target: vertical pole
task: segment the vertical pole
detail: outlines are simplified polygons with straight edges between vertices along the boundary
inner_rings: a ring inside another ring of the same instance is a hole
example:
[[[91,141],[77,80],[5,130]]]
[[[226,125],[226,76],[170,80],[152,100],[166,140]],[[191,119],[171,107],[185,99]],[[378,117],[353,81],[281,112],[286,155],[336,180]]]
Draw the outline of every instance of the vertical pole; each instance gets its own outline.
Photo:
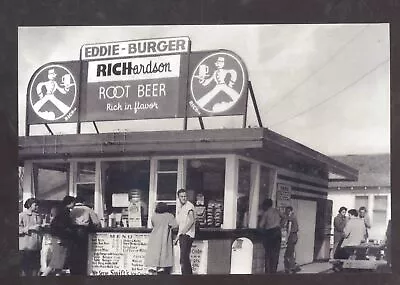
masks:
[[[223,229],[236,229],[237,211],[238,184],[238,180],[239,162],[237,156],[232,154],[226,157],[225,181],[224,198],[223,224]]]
[[[95,179],[94,200],[94,210],[100,218],[103,218],[104,214],[103,203],[103,196],[102,177],[101,161],[96,159],[95,163]]]
[[[157,190],[157,163],[158,163],[157,159],[151,157],[150,162],[150,171],[149,192],[149,196],[148,215],[147,227],[152,229],[151,219],[153,212],[154,214],[156,200]]]
[[[184,130],[187,130],[188,124],[188,101],[189,97],[190,81],[189,77],[190,73],[190,66],[191,48],[191,42],[189,39],[189,47],[187,55],[186,65],[185,68],[187,68],[186,73],[186,80],[185,97],[184,95],[185,101],[185,105],[184,111],[185,109],[184,118]]]
[[[251,81],[248,82],[249,86],[249,89],[251,97],[256,114],[257,119],[258,121],[259,127],[263,127],[261,118],[258,107],[254,93]]]
[[[247,121],[247,117],[248,101],[249,86],[249,82],[248,84],[247,89],[247,95],[246,99],[245,112],[243,116],[243,121],[242,128],[246,128]]]
[[[178,167],[177,180],[178,178],[177,185],[177,191],[182,188],[185,189],[186,189],[186,160],[183,158],[185,157],[181,157],[179,158],[178,159]]]
[[[252,163],[251,166],[251,177],[250,194],[249,201],[250,199],[249,207],[250,205],[249,212],[249,228],[257,228],[257,223],[259,204],[260,181],[261,169],[261,165],[258,163]]]
[[[29,98],[30,96],[29,89],[30,91],[29,86],[31,86],[32,82],[32,77],[28,85],[28,87],[26,95],[26,103],[25,120],[25,136],[29,136],[30,134],[29,116],[29,114],[28,109],[30,105]]]
[[[177,191],[182,188],[187,190],[186,187],[186,160],[182,157],[178,158],[178,159],[177,186]],[[176,194],[176,204],[177,206],[179,202],[180,203],[178,198]],[[178,207],[176,207],[175,216],[177,216],[178,212]]]
[[[81,46],[80,53],[80,60],[79,64],[80,68],[79,81],[78,87],[79,85],[79,90],[77,90],[78,98],[78,111],[77,128],[77,134],[80,134],[81,132],[81,125],[80,121],[81,117],[81,95],[83,82],[83,67],[87,65],[82,61],[82,48]],[[86,88],[85,91],[86,93]]]
[[[72,196],[76,196],[77,194],[76,182],[77,174],[77,162],[75,161],[71,161],[70,164],[69,182],[69,195]]]
[[[33,163],[30,161],[25,161],[24,166],[23,186],[23,203],[29,198],[31,198],[35,196],[34,189],[32,181],[33,175]]]
[[[277,170],[275,169],[270,169],[269,190],[270,188],[269,195],[268,199],[269,198],[273,200],[276,206],[276,199],[277,181]],[[267,198],[266,196],[265,198]]]

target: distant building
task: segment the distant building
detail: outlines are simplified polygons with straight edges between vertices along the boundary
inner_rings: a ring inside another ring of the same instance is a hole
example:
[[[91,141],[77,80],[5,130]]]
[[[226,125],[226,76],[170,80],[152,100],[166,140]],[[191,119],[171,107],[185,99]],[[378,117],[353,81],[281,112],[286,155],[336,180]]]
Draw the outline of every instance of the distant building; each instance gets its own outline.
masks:
[[[335,156],[334,159],[347,165],[359,171],[358,181],[348,181],[330,182],[328,198],[333,201],[333,207],[332,212],[335,217],[340,207],[344,206],[349,209],[353,208],[357,209],[362,206],[366,207],[371,220],[372,226],[369,232],[369,238],[380,240],[384,239],[387,225],[391,217],[391,197],[390,168],[390,154],[376,154],[372,155],[357,155]]]

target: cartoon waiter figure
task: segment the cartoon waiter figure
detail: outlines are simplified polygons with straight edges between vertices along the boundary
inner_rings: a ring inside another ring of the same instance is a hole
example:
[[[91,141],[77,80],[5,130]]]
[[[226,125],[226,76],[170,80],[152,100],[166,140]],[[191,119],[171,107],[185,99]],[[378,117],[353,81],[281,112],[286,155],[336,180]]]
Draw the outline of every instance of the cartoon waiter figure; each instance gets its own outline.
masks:
[[[219,57],[215,63],[217,70],[215,70],[212,76],[207,79],[200,79],[199,83],[205,86],[209,85],[213,80],[217,85],[209,92],[197,101],[198,105],[203,108],[206,105],[221,91],[222,91],[231,97],[234,102],[238,101],[240,94],[232,88],[235,83],[237,79],[237,72],[232,69],[224,69],[225,61],[224,57]],[[226,80],[228,73],[230,76],[230,80],[227,85]]]
[[[67,106],[61,101],[54,96],[54,94],[57,90],[61,93],[66,95],[70,87],[74,85],[73,82],[71,85],[71,78],[69,74],[64,75],[62,78],[62,83],[60,84],[64,87],[59,86],[55,79],[57,76],[54,69],[48,69],[48,81],[38,83],[36,87],[36,91],[40,99],[34,106],[35,111],[39,111],[42,106],[48,101],[51,101],[62,113],[66,113],[69,111],[69,107]],[[43,94],[43,86],[46,90],[47,93]]]

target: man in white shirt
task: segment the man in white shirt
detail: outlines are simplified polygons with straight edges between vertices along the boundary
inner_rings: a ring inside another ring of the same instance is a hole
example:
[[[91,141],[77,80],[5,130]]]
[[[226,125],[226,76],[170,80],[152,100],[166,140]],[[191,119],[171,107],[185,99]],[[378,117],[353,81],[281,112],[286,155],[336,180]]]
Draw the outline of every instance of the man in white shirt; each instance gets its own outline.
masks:
[[[74,244],[71,249],[71,263],[70,267],[71,275],[87,275],[88,245],[89,231],[94,228],[100,228],[101,224],[99,219],[96,213],[89,207],[84,204],[84,199],[78,196],[75,200],[75,206],[71,209],[70,214],[75,231],[75,237]]]
[[[358,213],[356,209],[352,209],[348,211],[349,217],[349,219],[344,229],[344,233],[345,237],[342,244],[342,247],[351,246],[357,246],[361,244],[361,243],[365,241],[365,234],[366,228],[364,222],[364,220],[358,217]]]
[[[180,257],[181,271],[183,275],[192,274],[192,270],[190,258],[190,254],[191,248],[195,235],[195,229],[194,206],[192,203],[187,200],[187,195],[186,190],[180,189],[177,193],[179,201],[177,208],[177,217],[176,217],[178,224],[178,234],[177,239],[179,240],[180,250]]]

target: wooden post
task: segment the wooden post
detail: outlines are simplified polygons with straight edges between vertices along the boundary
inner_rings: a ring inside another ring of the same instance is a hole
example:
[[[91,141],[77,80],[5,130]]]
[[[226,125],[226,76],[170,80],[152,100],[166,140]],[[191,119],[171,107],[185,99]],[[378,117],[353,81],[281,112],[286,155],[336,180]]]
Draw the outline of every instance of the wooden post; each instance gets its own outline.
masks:
[[[154,158],[151,158],[150,163],[150,171],[149,192],[149,196],[148,215],[147,227],[152,229],[151,219],[152,215],[154,212],[157,195],[156,190],[157,192],[157,166],[158,160]]]
[[[33,171],[33,163],[30,161],[25,161],[24,166],[23,186],[23,202],[24,204],[27,199],[35,197],[34,189],[32,181]]]
[[[239,161],[237,155],[229,155],[226,159],[225,180],[224,201],[223,224],[223,229],[236,229],[237,211],[238,182]]]
[[[250,208],[249,209],[249,228],[257,228],[257,222],[259,206],[259,199],[260,185],[261,165],[258,163],[252,163],[251,166],[250,192],[249,203]]]

